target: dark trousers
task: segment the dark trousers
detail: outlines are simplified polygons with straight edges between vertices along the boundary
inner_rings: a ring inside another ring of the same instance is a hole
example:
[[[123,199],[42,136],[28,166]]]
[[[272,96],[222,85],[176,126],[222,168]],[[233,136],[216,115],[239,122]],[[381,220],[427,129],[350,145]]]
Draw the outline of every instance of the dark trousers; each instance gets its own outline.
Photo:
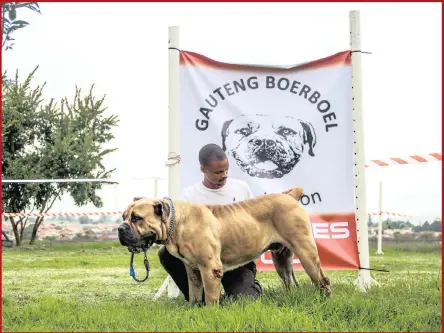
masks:
[[[235,298],[244,295],[256,298],[262,294],[262,288],[256,278],[256,266],[255,262],[251,262],[234,270],[224,273],[221,282],[223,286],[226,296]],[[184,296],[187,301],[189,301],[189,292],[188,279],[185,266],[183,262],[169,253],[164,245],[158,252],[159,259],[161,264],[174,281]]]

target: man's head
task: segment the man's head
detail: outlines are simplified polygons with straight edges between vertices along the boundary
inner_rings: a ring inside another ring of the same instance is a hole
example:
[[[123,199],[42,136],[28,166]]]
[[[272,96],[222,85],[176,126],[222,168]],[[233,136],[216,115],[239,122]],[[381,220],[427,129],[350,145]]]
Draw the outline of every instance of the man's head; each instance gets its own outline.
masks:
[[[223,187],[226,183],[229,166],[229,162],[225,153],[219,145],[213,144],[208,144],[203,146],[199,152],[199,159],[200,165],[201,170],[204,175],[204,185],[212,189],[217,189]]]

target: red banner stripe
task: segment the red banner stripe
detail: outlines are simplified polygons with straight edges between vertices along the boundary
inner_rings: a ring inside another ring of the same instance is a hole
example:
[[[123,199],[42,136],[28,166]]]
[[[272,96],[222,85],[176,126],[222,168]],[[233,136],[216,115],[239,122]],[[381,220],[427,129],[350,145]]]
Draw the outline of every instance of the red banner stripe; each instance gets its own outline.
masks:
[[[271,67],[259,65],[236,64],[220,62],[197,53],[184,50],[180,52],[180,65],[182,66],[203,67],[228,70],[248,71],[263,72],[261,73],[279,71],[283,72],[322,68],[341,65],[351,65],[351,60],[350,51],[345,51],[320,59],[314,61],[285,68],[285,67]]]

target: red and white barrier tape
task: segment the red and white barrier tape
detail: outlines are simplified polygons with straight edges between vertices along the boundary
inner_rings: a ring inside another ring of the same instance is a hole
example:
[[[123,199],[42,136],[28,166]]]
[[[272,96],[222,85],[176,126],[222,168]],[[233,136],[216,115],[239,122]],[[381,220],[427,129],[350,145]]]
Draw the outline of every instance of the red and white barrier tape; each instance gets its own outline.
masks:
[[[73,217],[86,216],[107,216],[118,215],[122,216],[123,212],[118,211],[114,212],[81,212],[77,213],[71,212],[47,213],[2,213],[2,216],[22,217],[31,216],[31,217],[52,216],[69,216]],[[372,215],[389,215],[396,216],[411,217],[411,215],[401,214],[403,213],[381,212],[377,212],[368,214]]]
[[[33,217],[50,216],[70,216],[74,217],[85,216],[106,216],[117,215],[121,215],[124,213],[119,211],[118,211],[116,212],[70,212],[48,213],[2,213],[2,216],[23,217],[29,216]]]
[[[397,157],[385,159],[371,160],[366,163],[365,167],[384,166],[396,165],[411,164],[415,164],[419,163],[430,162],[442,161],[442,153],[431,153],[430,154],[420,155],[413,155],[405,157],[399,158]],[[23,217],[30,216],[34,217],[49,216],[71,216],[75,217],[82,216],[99,216],[122,215],[122,212],[118,211],[119,212],[96,212],[74,213],[70,212],[50,213],[2,213],[2,216]],[[411,217],[411,215],[407,215],[399,213],[383,212],[377,213],[370,213],[370,215],[378,215],[383,214],[396,216]],[[19,181],[11,180],[8,182],[21,182]],[[40,182],[40,180],[35,180],[36,182]]]
[[[400,165],[411,164],[415,164],[427,162],[433,162],[442,161],[442,153],[429,153],[431,154],[419,155],[414,155],[403,157],[396,157],[384,159],[371,160],[366,163],[365,167],[383,166]]]
[[[389,215],[393,216],[408,217],[412,217],[412,215],[409,215],[401,213],[385,212],[375,212],[373,213],[369,213],[369,215]]]

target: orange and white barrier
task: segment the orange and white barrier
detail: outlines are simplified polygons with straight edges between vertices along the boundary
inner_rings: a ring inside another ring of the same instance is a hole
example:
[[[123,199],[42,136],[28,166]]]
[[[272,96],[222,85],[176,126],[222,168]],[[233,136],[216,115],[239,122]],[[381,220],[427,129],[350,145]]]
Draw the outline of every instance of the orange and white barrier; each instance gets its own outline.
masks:
[[[58,216],[69,216],[73,217],[86,216],[103,216],[122,215],[123,213],[124,212],[117,211],[115,212],[70,212],[48,213],[2,213],[2,216],[23,217],[29,216],[34,217],[51,216],[49,217]]]
[[[409,215],[401,213],[388,212],[380,211],[382,212],[369,213],[369,215],[377,216],[382,215],[398,216],[403,217],[413,217],[413,215]]]
[[[48,217],[61,216],[59,217],[68,216],[72,217],[89,216],[106,216],[121,215],[124,213],[120,211],[116,211],[114,212],[69,212],[47,213],[4,213],[3,211],[2,216],[10,217],[8,216],[17,217],[24,217],[28,216],[35,217],[50,216]],[[402,213],[384,212],[376,212],[372,213],[369,213],[369,215],[389,215],[393,216],[412,217],[412,215],[407,215]]]
[[[366,163],[365,167],[373,167],[377,166],[381,167],[386,166],[400,165],[411,164],[415,164],[429,162],[435,162],[442,161],[442,153],[429,153],[431,154],[418,155],[414,155],[402,157],[393,157],[385,159],[370,160]]]

